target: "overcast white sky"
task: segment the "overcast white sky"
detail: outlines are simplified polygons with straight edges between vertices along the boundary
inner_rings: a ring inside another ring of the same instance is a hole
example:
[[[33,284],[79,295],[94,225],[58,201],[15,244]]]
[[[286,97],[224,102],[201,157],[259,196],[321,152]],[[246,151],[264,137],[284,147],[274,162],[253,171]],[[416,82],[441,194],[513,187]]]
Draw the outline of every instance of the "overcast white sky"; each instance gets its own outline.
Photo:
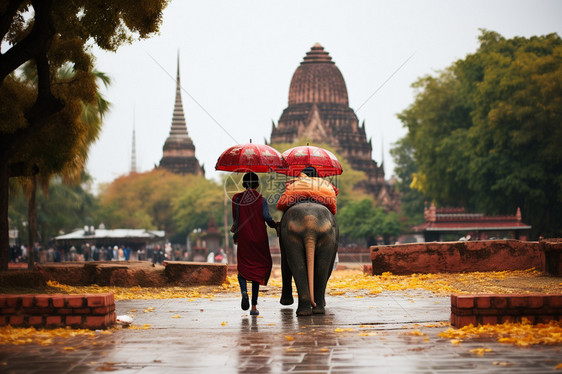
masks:
[[[373,159],[380,164],[383,152],[387,179],[392,175],[394,165],[388,150],[406,131],[395,116],[413,102],[414,92],[410,86],[417,78],[445,68],[477,49],[479,28],[496,31],[506,37],[541,35],[555,32],[562,36],[562,1],[480,1],[378,1],[368,0],[346,1],[198,1],[172,0],[165,12],[160,35],[122,48],[115,53],[96,52],[98,70],[108,73],[114,81],[104,95],[114,105],[104,124],[102,135],[90,151],[88,169],[97,184],[108,182],[130,171],[133,121],[136,127],[137,168],[141,172],[151,170],[161,159],[163,145],[170,131],[175,92],[176,58],[179,49],[183,101],[188,131],[195,144],[197,158],[205,166],[207,178],[216,178],[218,174],[214,169],[217,158],[225,149],[237,143],[269,141],[272,119],[276,123],[287,104],[290,81],[295,70],[313,44],[319,41],[331,55],[346,81],[351,108],[355,110],[360,121],[365,120],[367,136],[373,138]],[[384,82],[412,55],[411,59],[381,88]],[[364,105],[358,109],[379,87],[381,89]]]

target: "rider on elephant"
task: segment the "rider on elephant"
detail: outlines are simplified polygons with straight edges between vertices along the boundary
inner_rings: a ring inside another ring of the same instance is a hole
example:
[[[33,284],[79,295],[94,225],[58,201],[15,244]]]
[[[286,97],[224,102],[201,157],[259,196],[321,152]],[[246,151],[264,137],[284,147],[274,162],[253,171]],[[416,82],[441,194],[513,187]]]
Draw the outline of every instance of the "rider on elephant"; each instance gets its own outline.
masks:
[[[328,181],[318,177],[317,170],[313,167],[309,166],[302,170],[299,178],[290,180],[286,182],[285,191],[281,196],[277,205],[277,209],[284,211],[296,203],[306,201],[311,201],[319,203],[325,206],[335,215],[337,212],[337,204],[336,197],[339,190]]]

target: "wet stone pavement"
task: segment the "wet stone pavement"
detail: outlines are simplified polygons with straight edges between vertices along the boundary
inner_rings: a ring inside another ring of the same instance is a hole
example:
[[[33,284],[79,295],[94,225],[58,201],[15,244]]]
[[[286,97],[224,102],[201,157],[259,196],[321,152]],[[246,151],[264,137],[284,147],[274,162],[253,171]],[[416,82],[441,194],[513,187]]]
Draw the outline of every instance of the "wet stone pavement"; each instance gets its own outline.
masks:
[[[296,305],[289,307],[280,305],[277,298],[260,297],[260,316],[251,316],[240,308],[240,298],[228,297],[217,297],[213,300],[205,299],[176,299],[116,301],[117,314],[134,314],[134,324],[140,327],[149,323],[150,329],[119,329],[108,335],[101,334],[93,339],[80,337],[68,338],[63,344],[41,345],[0,346],[0,373],[73,373],[111,371],[122,373],[386,373],[497,373],[553,373],[556,365],[562,361],[561,346],[538,346],[524,348],[498,343],[491,339],[465,342],[455,345],[437,335],[449,327],[439,323],[448,321],[450,312],[450,297],[437,297],[425,290],[411,293],[386,292],[374,297],[359,298],[340,296],[327,296],[326,314],[300,318],[295,315]],[[470,353],[474,348],[488,348],[492,350],[481,357]],[[74,350],[64,351],[65,346],[75,346]]]

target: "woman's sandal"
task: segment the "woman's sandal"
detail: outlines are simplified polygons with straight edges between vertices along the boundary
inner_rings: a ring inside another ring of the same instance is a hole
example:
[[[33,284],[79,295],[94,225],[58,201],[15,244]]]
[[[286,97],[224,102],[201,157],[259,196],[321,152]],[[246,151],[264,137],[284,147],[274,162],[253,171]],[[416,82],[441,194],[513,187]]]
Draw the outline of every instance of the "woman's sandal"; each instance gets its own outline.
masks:
[[[255,316],[259,315],[259,311],[257,310],[254,311],[253,309],[251,312],[250,310],[250,315],[257,315]]]

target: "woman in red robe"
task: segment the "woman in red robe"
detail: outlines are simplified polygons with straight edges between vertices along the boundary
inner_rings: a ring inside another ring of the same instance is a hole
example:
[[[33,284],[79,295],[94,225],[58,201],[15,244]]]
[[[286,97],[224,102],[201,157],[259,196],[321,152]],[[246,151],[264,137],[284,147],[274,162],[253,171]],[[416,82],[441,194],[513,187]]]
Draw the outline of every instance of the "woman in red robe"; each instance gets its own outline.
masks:
[[[267,285],[272,267],[272,260],[269,247],[269,243],[265,223],[272,228],[277,228],[279,224],[270,217],[267,200],[256,190],[259,186],[259,178],[255,173],[251,172],[244,175],[243,180],[243,186],[246,190],[235,195],[232,200],[234,243],[238,244],[237,255],[238,278],[242,295],[241,306],[243,310],[249,310],[249,300],[247,292],[247,281],[252,281],[252,304],[251,315],[258,315],[257,302],[260,284]]]

